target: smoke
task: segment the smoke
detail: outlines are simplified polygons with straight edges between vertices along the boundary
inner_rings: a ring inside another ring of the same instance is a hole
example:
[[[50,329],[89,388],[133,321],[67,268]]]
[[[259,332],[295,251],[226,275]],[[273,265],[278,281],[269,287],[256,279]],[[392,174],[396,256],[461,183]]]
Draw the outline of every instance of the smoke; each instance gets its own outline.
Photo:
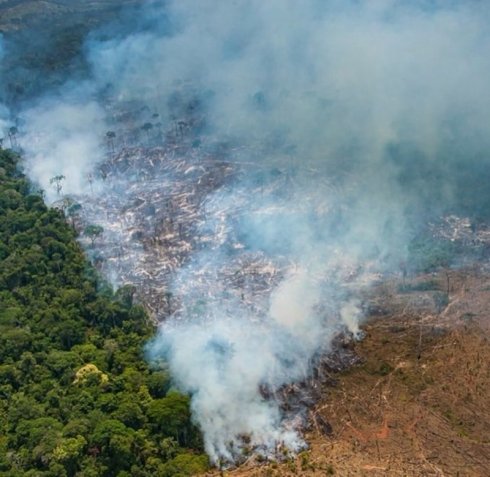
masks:
[[[208,196],[203,207],[206,219],[202,229],[213,229],[223,240],[202,248],[175,277],[172,291],[182,304],[179,312],[167,318],[149,347],[151,357],[166,356],[178,386],[192,395],[192,411],[204,434],[206,448],[213,461],[238,459],[248,447],[269,454],[282,445],[294,451],[303,445],[297,429],[275,399],[266,399],[264,389],[273,394],[285,385],[307,377],[315,354],[328,351],[333,337],[343,329],[358,334],[362,292],[379,273],[393,271],[406,257],[408,241],[429,218],[448,211],[486,215],[490,209],[489,178],[490,104],[489,7],[483,2],[421,0],[407,3],[402,1],[248,0],[205,2],[178,0],[146,3],[138,14],[93,33],[85,45],[92,77],[84,82],[70,81],[57,93],[41,98],[21,112],[28,173],[47,190],[54,174],[66,175],[65,193],[87,193],[87,175],[102,160],[101,145],[105,132],[113,127],[132,144],[140,140],[132,128],[117,120],[117,110],[147,104],[168,131],[181,120],[187,135],[182,141],[198,141],[203,151],[221,151],[240,171],[236,179]],[[269,258],[266,265],[279,270],[269,292],[265,293],[252,287],[233,288],[222,274],[240,255],[237,249]]]
[[[223,229],[222,241],[204,249],[178,274],[173,292],[183,303],[172,318],[162,323],[158,335],[149,346],[150,356],[166,356],[179,387],[192,395],[192,410],[203,431],[206,450],[214,462],[239,460],[251,449],[264,455],[273,455],[281,448],[296,452],[304,446],[300,432],[301,422],[294,413],[283,413],[280,396],[282,386],[307,379],[315,356],[329,351],[332,339],[342,330],[359,335],[360,306],[355,296],[371,282],[371,274],[387,268],[381,257],[385,252],[380,230],[357,236],[358,230],[340,232],[338,228],[344,225],[338,215],[338,208],[345,203],[340,190],[318,183],[312,173],[302,184],[303,174],[297,171],[293,185],[268,176],[258,189],[248,177],[229,191],[220,190],[209,200],[206,211],[207,227]],[[255,274],[265,277],[269,267],[280,271],[280,276],[267,285],[265,297],[260,285],[252,281],[235,288],[228,279],[235,269],[234,261],[243,255],[232,246],[238,244],[255,257]],[[355,227],[374,226],[365,218]],[[376,249],[374,235],[381,245]],[[262,252],[269,258],[264,263]],[[268,185],[272,192],[264,191]]]
[[[0,100],[0,139],[5,140],[5,136],[7,135],[7,131],[10,126],[10,122],[9,117],[10,115],[9,110]],[[0,33],[0,65],[2,65],[4,61],[5,51],[3,36]],[[2,73],[4,68],[0,68],[0,84],[3,80],[3,76]]]
[[[101,143],[100,131],[104,131],[105,124],[103,111],[97,103],[93,101],[81,103],[78,98],[72,98],[70,94],[65,94],[24,111],[22,116],[25,132],[22,143],[26,158],[25,164],[30,174],[44,190],[48,201],[52,201],[59,198],[51,183],[52,178],[60,175],[64,176],[63,189],[69,194],[79,194],[87,191],[89,174],[93,171],[93,166],[103,158]]]

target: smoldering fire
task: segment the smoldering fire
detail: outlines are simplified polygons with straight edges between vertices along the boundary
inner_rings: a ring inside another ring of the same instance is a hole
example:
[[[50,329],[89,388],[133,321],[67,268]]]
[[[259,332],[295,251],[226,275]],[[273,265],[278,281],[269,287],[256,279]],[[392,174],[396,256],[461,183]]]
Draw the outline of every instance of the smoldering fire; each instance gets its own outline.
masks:
[[[429,217],[447,211],[487,210],[488,190],[467,186],[478,182],[488,167],[490,98],[486,81],[490,74],[488,6],[475,2],[404,1],[296,1],[289,0],[212,2],[176,1],[146,3],[131,24],[107,26],[103,35],[94,31],[86,45],[91,77],[79,81],[75,73],[56,94],[38,98],[19,114],[28,173],[56,199],[48,180],[59,173],[67,178],[64,192],[89,205],[133,200],[140,193],[151,203],[152,192],[171,196],[176,187],[186,194],[186,205],[179,206],[192,225],[177,233],[170,223],[165,244],[177,264],[165,275],[153,275],[153,284],[161,279],[160,293],[172,293],[178,306],[166,308],[159,332],[148,348],[150,357],[166,356],[178,386],[191,394],[194,417],[203,430],[207,451],[214,461],[239,459],[244,446],[272,454],[279,443],[295,451],[303,445],[301,437],[274,399],[265,399],[261,387],[275,389],[308,376],[313,355],[328,351],[333,336],[343,327],[358,333],[360,293],[378,273],[393,271],[404,258],[410,237]],[[116,173],[116,160],[141,142],[147,155],[159,144],[161,164],[179,160],[194,171],[205,171],[210,160],[226,162],[234,172],[203,189],[202,174],[178,174],[170,167],[152,168],[152,176],[134,173],[138,163]],[[244,263],[246,254],[277,271],[262,290],[246,272],[237,285],[226,272],[232,263]],[[126,259],[125,268],[144,270],[159,253],[148,251],[148,243]],[[128,251],[136,242],[125,238],[135,230],[106,216],[105,222]],[[100,177],[94,187],[86,179],[104,162],[115,167],[105,181]],[[105,131],[114,131],[117,151],[104,152]],[[158,214],[147,213],[152,228]],[[122,280],[117,267],[112,270],[116,282]]]

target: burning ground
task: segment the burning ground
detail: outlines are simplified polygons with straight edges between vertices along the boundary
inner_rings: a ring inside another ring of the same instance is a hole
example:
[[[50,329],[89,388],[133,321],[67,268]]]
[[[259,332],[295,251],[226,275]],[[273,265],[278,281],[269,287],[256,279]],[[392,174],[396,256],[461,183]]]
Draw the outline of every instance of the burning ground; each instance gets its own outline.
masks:
[[[272,173],[239,160],[243,151],[227,151],[228,162],[201,149],[175,144],[156,148],[123,148],[100,166],[99,173],[103,178],[103,191],[73,197],[82,206],[72,220],[80,230],[93,222],[103,227],[103,235],[92,242],[85,238],[87,249],[106,277],[114,277],[116,286],[132,285],[137,296],[161,325],[160,337],[152,346],[152,353],[174,354],[174,367],[185,368],[197,350],[197,362],[192,362],[188,372],[198,372],[203,385],[195,375],[176,383],[194,395],[197,416],[212,416],[204,428],[217,433],[208,438],[208,451],[217,459],[240,460],[239,454],[255,451],[265,455],[275,454],[278,445],[293,451],[305,446],[299,435],[307,423],[307,409],[318,399],[317,382],[329,380],[329,370],[344,369],[358,360],[343,343],[357,336],[358,302],[351,299],[349,288],[365,286],[378,276],[344,260],[331,263],[327,277],[324,268],[318,269],[315,276],[305,276],[302,263],[289,254],[271,254],[251,246],[247,228],[237,226],[251,216],[269,219],[316,214],[330,215],[328,204],[316,200],[318,189],[314,193],[316,210],[305,206],[305,202],[292,206],[290,202],[291,186],[288,171],[275,168]],[[303,322],[296,323],[298,292],[306,300],[313,289],[311,324],[306,329]],[[336,291],[335,303],[345,303],[338,309],[315,295],[320,286],[324,293]],[[298,344],[291,341],[295,325],[306,338]],[[200,364],[203,354],[208,361],[208,377]],[[245,347],[236,333],[248,335]],[[235,186],[246,177],[247,187]],[[284,302],[292,307],[293,312],[283,310]],[[289,206],[288,210],[277,202],[282,199]],[[241,412],[251,406],[247,419]],[[249,360],[256,360],[252,374]],[[236,411],[236,423],[229,423]]]
[[[344,269],[331,269],[331,280],[338,280],[347,289],[355,286],[357,301],[353,310],[332,308],[324,301],[318,313],[330,318],[332,333],[311,357],[305,369],[292,382],[272,383],[252,381],[260,401],[277,403],[284,429],[304,434],[310,450],[280,466],[268,465],[253,475],[322,474],[330,469],[351,475],[446,475],[483,475],[488,461],[486,435],[488,428],[487,375],[481,371],[488,349],[486,311],[489,239],[486,225],[452,215],[427,224],[423,237],[437,249],[424,252],[425,267],[441,270],[427,275],[412,272],[403,265],[397,274],[368,273],[369,269],[343,261]],[[223,200],[232,183],[251,175],[250,164],[230,160],[176,143],[170,146],[123,148],[99,167],[104,179],[104,194],[88,194],[75,197],[83,206],[74,222],[81,231],[86,224],[97,223],[105,228],[93,247],[85,238],[87,250],[107,277],[115,277],[117,285],[132,284],[139,301],[146,305],[157,322],[168,320],[193,324],[191,344],[224,365],[233,353],[233,331],[222,334],[230,320],[242,320],[236,310],[245,309],[251,320],[238,329],[242,332],[252,325],[265,335],[271,297],[288,273],[298,273],[298,264],[282,255],[272,256],[249,248],[235,226],[241,215],[250,212],[250,195],[265,198],[282,196],[288,180],[287,170],[279,170],[236,196],[233,202]],[[266,459],[280,450],[285,435],[268,437],[279,446],[274,450],[251,440],[245,433],[239,445],[242,461],[253,449]],[[215,326],[208,313],[223,302],[232,308],[227,319]],[[357,305],[369,318],[361,335],[366,337],[359,343],[352,339],[357,330]],[[219,267],[209,259],[210,253],[228,257]],[[449,265],[447,252],[460,271],[440,268]],[[474,391],[463,395],[475,372]],[[251,403],[240,403],[241,396],[234,397],[240,411]],[[444,372],[447,359],[453,363],[451,374]],[[211,227],[205,216],[211,209],[214,220]],[[177,327],[178,345],[191,338],[180,335]],[[207,319],[206,334],[196,341]],[[468,268],[478,257],[479,265]],[[230,398],[215,382],[219,392]],[[440,442],[453,442],[448,448]],[[218,399],[219,406],[227,405]]]
[[[359,329],[363,316],[387,310],[384,296],[377,300],[370,291],[396,277],[407,280],[419,273],[486,260],[490,211],[489,181],[489,8],[480,2],[363,2],[259,0],[209,3],[181,0],[164,2],[150,1],[89,35],[69,67],[41,97],[24,96],[24,101],[0,110],[2,126],[9,127],[9,139],[23,147],[26,170],[50,200],[65,208],[76,227],[87,232],[81,239],[95,263],[115,286],[129,284],[159,325],[159,332],[147,350],[151,360],[167,359],[177,386],[192,396],[193,417],[203,430],[206,449],[214,464],[240,462],[251,452],[264,458],[305,448],[302,433],[321,382],[358,359],[349,340],[362,335]],[[410,282],[401,284],[405,295],[389,294],[394,305],[440,317],[450,302],[450,289],[416,290]],[[61,191],[82,205],[77,210],[61,195]],[[12,88],[2,93],[2,102],[12,101]],[[16,58],[7,42],[1,53]],[[22,78],[24,69],[11,69]]]
[[[388,280],[373,290],[372,298],[383,310],[382,314],[372,315],[363,327],[367,337],[352,346],[363,363],[333,375],[331,382],[321,388],[321,399],[311,410],[310,429],[306,436],[310,449],[284,464],[262,462],[260,468],[253,459],[246,466],[225,475],[236,476],[330,475],[365,476],[486,476],[490,469],[490,414],[488,361],[490,356],[488,309],[490,299],[488,266],[477,265],[469,268],[426,275],[404,282],[400,279]],[[440,308],[428,305],[427,298],[432,294],[448,292],[448,303]]]

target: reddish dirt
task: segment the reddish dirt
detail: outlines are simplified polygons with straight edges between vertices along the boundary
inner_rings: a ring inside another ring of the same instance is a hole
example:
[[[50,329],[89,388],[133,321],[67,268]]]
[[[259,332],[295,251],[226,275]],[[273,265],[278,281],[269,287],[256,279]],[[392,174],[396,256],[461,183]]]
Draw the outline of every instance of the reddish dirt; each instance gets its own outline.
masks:
[[[389,315],[368,319],[364,327],[366,338],[354,346],[363,360],[363,364],[338,375],[338,386],[324,389],[323,398],[312,412],[312,429],[306,436],[310,449],[295,458],[281,463],[265,463],[249,462],[238,468],[221,474],[234,477],[307,475],[316,476],[477,476],[490,477],[490,277],[474,269],[431,276],[441,294],[448,292],[448,303],[438,312],[418,311],[406,306],[394,307]],[[377,293],[385,294],[387,308],[393,297],[403,301],[395,292],[401,284],[393,282],[380,288]],[[329,423],[333,431],[329,436],[321,434],[321,418]]]

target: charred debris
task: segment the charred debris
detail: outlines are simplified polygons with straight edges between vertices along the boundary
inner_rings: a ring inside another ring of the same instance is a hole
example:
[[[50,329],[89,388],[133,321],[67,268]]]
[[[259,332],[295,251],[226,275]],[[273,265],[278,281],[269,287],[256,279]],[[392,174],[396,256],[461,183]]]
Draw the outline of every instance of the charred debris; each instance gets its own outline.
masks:
[[[115,287],[129,285],[135,292],[136,299],[145,306],[155,324],[172,315],[178,317],[199,316],[201,308],[225,295],[231,296],[260,319],[265,313],[272,290],[295,265],[287,258],[267,256],[263,251],[246,249],[233,224],[249,206],[247,194],[278,198],[287,193],[291,178],[287,170],[260,171],[256,162],[244,160],[251,152],[227,145],[205,146],[195,133],[202,125],[202,118],[192,114],[185,120],[174,120],[170,131],[164,131],[156,113],[151,116],[151,121],[139,126],[131,113],[120,111],[114,113],[116,123],[131,126],[123,141],[116,130],[107,132],[105,136],[107,147],[106,159],[88,178],[87,194],[70,198],[81,206],[71,218],[74,227],[81,232],[90,224],[100,225],[104,230],[100,237],[91,239],[82,233],[80,238],[95,265]],[[294,428],[303,429],[312,423],[329,435],[333,431],[328,423],[309,419],[308,412],[319,398],[322,387],[335,385],[335,374],[360,362],[353,345],[354,336],[341,329],[325,353],[319,352],[310,363],[311,374],[303,381],[273,389],[263,386],[259,391],[265,399],[273,399],[280,403],[287,422]],[[435,240],[486,246],[490,241],[490,232],[483,227],[477,230],[468,220],[448,215],[428,228]],[[226,266],[218,267],[212,262],[201,264],[201,273],[193,276],[193,282],[175,281],[178,273],[211,248],[227,255]],[[254,188],[244,191],[242,202],[221,200],[233,183],[251,175],[267,174],[268,181],[257,180]],[[364,305],[367,314],[384,314],[384,308],[375,298]],[[354,278],[358,270],[343,271]],[[190,307],[188,297],[194,298]],[[213,220],[208,220],[211,209]]]
[[[153,126],[139,127],[129,113],[119,112],[118,123],[134,125],[123,141],[117,129],[105,133],[106,159],[87,178],[87,193],[57,201],[79,233],[79,237],[93,263],[115,287],[128,286],[137,301],[144,305],[153,321],[158,324],[169,316],[198,319],[202,309],[225,296],[230,303],[235,302],[248,309],[259,320],[265,316],[271,293],[284,276],[297,266],[285,257],[271,257],[262,251],[248,249],[237,234],[235,223],[250,204],[249,193],[267,199],[276,199],[288,194],[291,178],[287,170],[260,170],[256,161],[246,161],[252,152],[221,144],[206,147],[191,137],[199,123],[198,119],[175,121],[170,131],[163,133],[157,115],[153,115]],[[352,347],[352,336],[339,330],[339,335],[324,353],[319,353],[311,362],[312,374],[303,381],[272,389],[264,385],[260,390],[262,397],[278,401],[291,428],[303,429],[309,425],[308,410],[319,399],[321,386],[335,384],[334,373],[360,362]],[[254,186],[233,197],[233,201],[224,200],[228,190],[245,177],[258,177]],[[192,275],[192,281],[177,280],[178,272],[193,265],[194,260],[201,260],[200,273]],[[205,262],[209,249],[226,255],[225,266]],[[94,224],[104,231],[99,235],[90,235],[85,231]]]

